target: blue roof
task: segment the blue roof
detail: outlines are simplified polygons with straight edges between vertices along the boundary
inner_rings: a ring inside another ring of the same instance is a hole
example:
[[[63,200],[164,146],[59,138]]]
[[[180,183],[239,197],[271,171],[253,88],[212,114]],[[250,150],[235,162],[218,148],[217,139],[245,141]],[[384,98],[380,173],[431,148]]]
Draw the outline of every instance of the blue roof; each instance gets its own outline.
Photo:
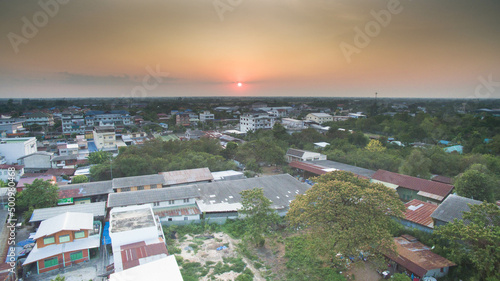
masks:
[[[464,153],[463,152],[463,146],[461,145],[454,145],[456,146],[452,146],[444,148],[444,151],[448,153],[456,152],[460,154]]]
[[[111,244],[111,239],[109,233],[109,221],[106,221],[103,230],[103,236],[102,240],[103,244],[107,245]]]
[[[92,141],[88,141],[88,147],[89,153],[95,152],[98,151],[98,150],[94,142]]]
[[[450,141],[442,140],[441,141],[440,139],[439,144],[447,145],[450,144]]]

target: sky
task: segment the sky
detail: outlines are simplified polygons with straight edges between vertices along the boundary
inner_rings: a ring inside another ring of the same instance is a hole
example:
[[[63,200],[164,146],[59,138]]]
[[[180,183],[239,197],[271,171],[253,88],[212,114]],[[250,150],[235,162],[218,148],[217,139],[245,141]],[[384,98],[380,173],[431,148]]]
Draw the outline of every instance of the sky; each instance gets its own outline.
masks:
[[[469,98],[500,98],[500,1],[496,0],[292,0],[127,0],[0,0],[0,98],[77,97],[128,97],[249,96],[283,96],[372,97],[378,92],[378,97]]]

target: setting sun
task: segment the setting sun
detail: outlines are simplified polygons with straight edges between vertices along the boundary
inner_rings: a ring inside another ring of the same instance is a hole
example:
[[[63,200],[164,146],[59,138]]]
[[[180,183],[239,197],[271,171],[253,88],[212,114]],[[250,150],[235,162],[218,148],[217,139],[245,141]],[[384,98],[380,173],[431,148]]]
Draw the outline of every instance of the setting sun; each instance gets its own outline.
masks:
[[[242,87],[242,83],[240,82],[238,83],[237,84],[238,87]]]

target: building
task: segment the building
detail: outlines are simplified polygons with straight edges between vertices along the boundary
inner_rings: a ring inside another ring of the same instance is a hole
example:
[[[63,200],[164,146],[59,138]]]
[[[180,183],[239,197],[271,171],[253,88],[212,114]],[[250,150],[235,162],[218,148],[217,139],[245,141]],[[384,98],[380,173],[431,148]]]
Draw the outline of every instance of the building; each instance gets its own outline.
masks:
[[[432,233],[434,229],[434,222],[431,216],[438,206],[437,205],[415,199],[406,203],[405,206],[406,210],[403,218],[399,220],[402,225],[409,228],[415,228],[425,232]]]
[[[180,113],[176,115],[176,125],[179,126],[190,126],[190,118],[189,114],[185,113]]]
[[[327,160],[320,160],[318,161],[310,161],[306,162],[294,161],[289,164],[289,166],[297,170],[302,172],[302,177],[307,178],[324,174],[337,170],[350,172],[362,178],[371,179],[375,171],[355,166],[333,161]]]
[[[254,131],[260,129],[270,129],[274,126],[275,120],[276,119],[268,115],[270,114],[264,113],[256,112],[254,113],[246,113],[240,116],[240,131],[246,133],[249,131]]]
[[[113,193],[112,183],[111,179],[107,181],[102,181],[68,185],[59,187],[59,198],[58,205],[75,204],[87,204],[97,202],[106,202],[108,198],[108,194]]]
[[[198,183],[210,182],[214,180],[214,178],[208,168],[198,168],[194,169],[190,169],[173,171],[158,173],[164,177],[163,186],[170,186],[185,185],[189,184]]]
[[[93,219],[101,221],[105,219],[106,215],[106,202],[97,202],[95,203],[81,204],[62,206],[46,208],[36,209],[33,212],[29,221],[31,223],[38,223],[59,215],[67,212],[74,213],[88,213],[93,215]]]
[[[382,183],[390,188],[395,189],[403,201],[407,202],[416,199],[426,202],[437,204],[439,204],[450,194],[454,187],[451,185],[433,181],[409,176],[382,170],[378,170],[372,177],[372,182]]]
[[[17,122],[7,123],[0,123],[0,132],[3,131],[4,131],[8,134],[16,134],[23,133],[25,130],[23,126],[23,122],[21,121],[15,121]]]
[[[0,155],[4,156],[7,164],[11,164],[18,163],[18,158],[37,152],[37,141],[35,137],[24,137],[22,138],[0,138]]]
[[[15,180],[13,181],[19,182],[19,181],[21,177],[24,173],[24,166],[22,165],[14,165],[0,164],[0,178],[4,183],[8,183],[10,178]]]
[[[185,136],[187,140],[198,140],[206,134],[203,131],[199,130],[188,130],[185,132]]]
[[[162,188],[164,181],[164,176],[157,174],[152,175],[134,176],[130,177],[114,178],[112,181],[112,187],[114,191],[120,193],[120,192],[133,191],[147,190],[152,189]]]
[[[117,150],[116,136],[114,127],[110,126],[99,126],[94,128],[93,133],[94,143],[98,150],[109,151],[113,151]]]
[[[86,124],[83,113],[79,113],[63,112],[61,116],[62,127],[62,131],[64,135],[79,134],[85,134],[86,128]]]
[[[63,156],[64,155],[77,155],[79,151],[79,147],[78,143],[73,143],[71,144],[64,144],[63,146],[59,147],[58,146],[59,151],[59,155]]]
[[[201,122],[214,121],[214,114],[210,113],[210,111],[205,111],[199,114],[199,119]]]
[[[25,171],[28,172],[38,172],[45,171],[52,168],[52,164],[51,162],[53,155],[53,153],[49,152],[40,151],[27,155],[23,156],[18,159],[18,163],[25,166]]]
[[[384,254],[384,255],[396,264],[395,269],[398,271],[406,271],[411,274],[412,273],[417,277],[421,278],[426,277],[435,277],[437,278],[445,276],[448,272],[449,268],[457,265],[443,257],[433,253],[429,247],[419,242],[413,237],[409,235],[402,235],[404,236],[394,238],[394,242],[396,246],[396,252],[391,252]]]
[[[152,262],[136,266],[125,270],[120,272],[116,272],[110,275],[109,281],[139,280],[158,281],[170,280],[168,281],[184,281],[180,271],[176,260],[174,255],[171,255],[164,258],[159,259]]]
[[[139,205],[147,205],[151,206],[155,216],[158,216],[161,222],[191,220],[199,220],[201,212],[199,210],[196,204],[196,198],[200,196],[195,187],[191,185],[189,186],[178,186],[152,190],[145,190],[133,192],[126,192],[109,194],[107,206],[111,208]]]
[[[348,117],[351,118],[356,118],[354,119],[362,118],[366,118],[367,116],[363,114],[361,113],[363,112],[359,112],[355,113],[348,113]]]
[[[109,235],[111,239],[115,273],[118,273],[131,268],[165,258],[168,256],[165,239],[161,225],[159,221],[154,215],[150,206],[131,206],[114,208],[110,211],[109,228]]]
[[[320,124],[327,122],[333,121],[333,116],[329,115],[331,114],[323,113],[310,113],[306,116],[306,120],[307,120]]]
[[[213,172],[211,173],[213,177],[214,181],[233,180],[241,179],[245,179],[244,173],[242,172],[231,170],[226,170],[228,171],[223,171]]]
[[[75,167],[78,163],[78,155],[68,155],[56,156],[51,159],[52,167],[61,169],[68,168],[75,168]]]
[[[26,121],[23,123],[27,126],[35,125],[36,124],[42,126],[53,126],[54,124],[54,119],[52,115],[51,114],[38,112],[39,113],[36,113],[26,114]]]
[[[295,132],[293,131],[300,131],[306,129],[306,127],[303,120],[299,120],[290,118],[282,118],[281,120],[281,124],[287,129],[287,131]]]
[[[470,212],[470,205],[477,205],[483,203],[480,201],[452,194],[451,194],[439,205],[431,215],[432,218],[436,227],[441,226],[453,221],[455,219],[462,220],[463,212]]]
[[[32,185],[35,180],[39,179],[43,181],[48,181],[52,184],[55,184],[57,179],[56,178],[55,176],[49,175],[41,175],[39,176],[33,177],[29,177],[21,178],[18,182],[16,188],[17,192],[21,192],[23,190],[27,188],[26,184],[27,185]]]
[[[33,238],[37,243],[24,262],[23,267],[36,262],[37,273],[41,273],[66,267],[71,265],[90,260],[90,249],[99,248],[100,242],[101,222],[93,220],[93,215],[89,213],[75,213],[67,212],[41,222],[40,226],[37,230]]]
[[[287,162],[289,163],[293,161],[306,161],[323,160],[327,160],[327,156],[320,153],[302,150],[290,148],[287,152],[285,156]]]
[[[89,111],[85,113],[85,120],[86,126],[90,127],[101,126],[111,126],[121,128],[125,126],[129,126],[133,124],[132,118],[127,111],[123,110],[113,110],[111,111]]]

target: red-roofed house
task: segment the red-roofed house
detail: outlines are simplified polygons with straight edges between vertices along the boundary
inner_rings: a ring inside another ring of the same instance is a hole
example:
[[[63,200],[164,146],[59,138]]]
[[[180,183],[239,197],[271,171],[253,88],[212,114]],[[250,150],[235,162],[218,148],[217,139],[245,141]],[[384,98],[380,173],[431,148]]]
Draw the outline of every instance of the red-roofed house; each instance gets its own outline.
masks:
[[[18,193],[25,189],[27,184],[32,184],[36,179],[40,179],[44,181],[49,181],[53,184],[57,183],[56,182],[56,177],[54,176],[49,175],[46,175],[42,176],[32,177],[22,178],[20,179],[16,187]]]
[[[391,188],[396,189],[401,199],[406,202],[416,199],[426,202],[437,204],[439,204],[450,194],[454,187],[454,186],[447,184],[400,174],[382,170],[378,170],[372,177],[372,181],[381,183]]]
[[[431,214],[435,211],[438,206],[437,205],[415,199],[405,204],[406,209],[405,214],[405,218],[400,220],[401,223],[406,226],[412,228],[416,228],[420,230],[425,232],[432,233],[434,228],[434,223]]]
[[[448,273],[449,267],[457,265],[447,259],[432,252],[429,247],[417,241],[414,237],[407,235],[402,235],[404,236],[394,238],[394,242],[396,246],[396,253],[392,252],[384,255],[397,264],[396,271],[406,271],[415,275],[420,278],[427,277],[440,277],[444,276]]]

